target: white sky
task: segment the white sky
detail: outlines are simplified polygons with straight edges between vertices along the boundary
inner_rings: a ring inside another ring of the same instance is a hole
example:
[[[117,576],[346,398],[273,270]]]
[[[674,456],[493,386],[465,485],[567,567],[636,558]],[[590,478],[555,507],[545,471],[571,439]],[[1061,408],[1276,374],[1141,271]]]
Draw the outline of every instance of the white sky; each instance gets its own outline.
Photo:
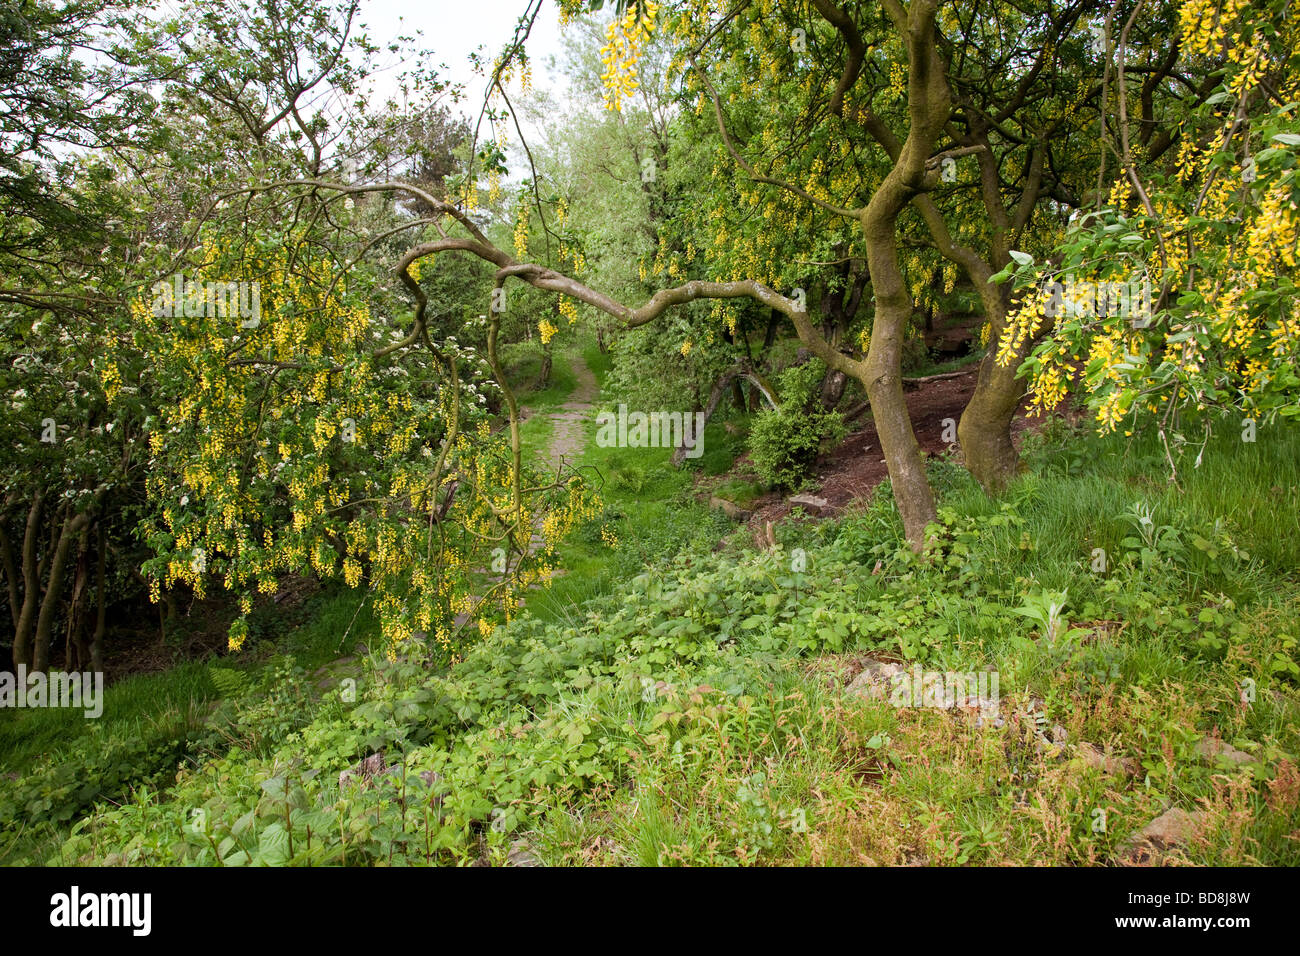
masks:
[[[468,59],[470,53],[482,47],[481,54],[488,63],[512,40],[516,23],[528,5],[526,0],[368,0],[363,0],[358,19],[367,26],[370,39],[381,47],[398,36],[423,31],[422,45],[434,50],[437,62],[447,67],[438,71],[445,79],[465,85],[466,99],[461,106],[462,112],[477,114],[486,88],[485,78],[474,73]],[[545,1],[527,42],[535,88],[563,88],[562,78],[551,76],[546,69],[547,58],[561,51],[563,40],[558,21],[558,9],[553,0]]]

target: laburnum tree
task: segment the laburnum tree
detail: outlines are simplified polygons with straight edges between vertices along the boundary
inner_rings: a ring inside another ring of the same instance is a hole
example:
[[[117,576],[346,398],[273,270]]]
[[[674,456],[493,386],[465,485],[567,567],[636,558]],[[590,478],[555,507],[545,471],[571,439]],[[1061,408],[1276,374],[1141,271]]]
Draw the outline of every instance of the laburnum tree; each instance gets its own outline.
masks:
[[[782,294],[756,277],[694,279],[657,291],[641,306],[629,306],[545,263],[519,261],[472,229],[468,237],[452,236],[414,247],[408,254],[411,261],[450,250],[469,252],[496,266],[499,286],[511,279],[522,280],[538,288],[567,295],[614,317],[628,327],[642,326],[660,317],[670,307],[704,299],[752,299],[787,316],[811,351],[834,369],[862,380],[870,399],[908,538],[919,547],[926,525],[935,517],[934,501],[904,404],[899,370],[903,336],[913,306],[897,259],[897,217],[913,198],[937,184],[941,158],[936,151],[951,109],[951,100],[936,44],[935,3],[917,2],[908,7],[893,2],[877,13],[880,28],[897,37],[906,70],[906,128],[891,166],[864,204],[850,209],[817,197],[801,187],[756,173],[732,145],[728,152],[757,180],[779,186],[833,214],[857,221],[864,238],[875,298],[872,344],[864,360],[834,349],[815,329],[803,298]],[[611,35],[607,84],[614,90],[615,102],[635,89],[635,60],[652,27],[658,7],[630,5],[621,12]],[[702,36],[712,27],[707,6],[688,6],[676,13],[697,23]],[[712,95],[723,136],[730,141],[716,96]],[[725,16],[712,32],[714,36],[733,19]],[[574,3],[563,8],[568,15],[578,12]]]
[[[1086,196],[1086,186],[1102,158],[1079,158],[1078,135],[1092,115],[1102,128],[1110,79],[1115,6],[1078,3],[1055,8],[955,5],[940,17],[937,3],[889,3],[842,9],[829,2],[719,4],[698,0],[678,4],[618,4],[608,29],[604,74],[609,108],[617,109],[639,89],[638,59],[655,30],[668,34],[678,53],[677,80],[684,104],[714,123],[712,218],[694,251],[690,236],[662,240],[653,271],[670,277],[697,269],[708,276],[659,290],[642,307],[631,307],[560,272],[560,264],[523,263],[495,248],[468,248],[499,266],[499,275],[566,293],[636,327],[657,318],[667,306],[702,299],[752,299],[786,316],[805,345],[833,371],[859,380],[868,396],[907,536],[918,547],[936,508],[903,398],[900,356],[925,281],[942,261],[964,272],[984,305],[988,340],[1001,342],[1012,301],[1010,289],[989,281],[1030,243],[1048,243]],[[959,430],[966,462],[987,489],[997,491],[1018,468],[1009,424],[1025,388],[1015,369],[988,355]],[[813,322],[806,296],[790,286],[803,275],[791,266],[800,243],[817,258],[860,252],[871,284],[870,330],[858,341]],[[1205,87],[1186,76],[1177,50],[1161,33],[1172,13],[1161,7],[1137,29],[1130,15],[1124,38],[1137,53],[1128,74],[1141,77],[1142,145],[1157,156],[1177,138],[1155,119],[1166,99],[1197,98]],[[577,3],[561,6],[568,16],[580,12]]]
[[[214,582],[239,596],[242,613],[231,628],[230,647],[241,646],[256,592],[273,593],[287,572],[368,585],[392,650],[422,634],[436,653],[454,654],[466,631],[480,635],[517,612],[519,591],[548,576],[554,543],[596,508],[594,496],[575,475],[538,475],[522,460],[517,407],[496,348],[509,296],[490,296],[491,280],[436,261],[453,228],[484,244],[476,186],[452,175],[450,158],[463,147],[438,104],[444,87],[431,72],[416,75],[423,96],[372,110],[361,91],[376,52],[356,24],[356,4],[293,4],[269,10],[231,3],[201,5],[192,21],[160,24],[136,46],[139,66],[165,78],[165,105],[193,122],[198,145],[160,157],[139,157],[142,180],[157,187],[180,179],[188,215],[162,245],[171,257],[130,300],[130,369],[115,368],[113,381],[150,383],[156,409],[148,421],[150,510],[139,529],[156,556],[144,564],[155,599],[179,584],[201,597]],[[311,101],[349,97],[350,117],[334,120]],[[190,160],[239,141],[246,151],[209,164]],[[509,429],[494,432],[489,411],[500,404],[508,411]],[[435,236],[430,254],[411,254],[412,237]],[[482,293],[474,301],[456,293],[455,279]],[[233,285],[241,294],[237,310],[221,297]]]
[[[905,46],[883,9],[815,4],[691,5],[665,28],[681,34],[684,107],[701,144],[713,133],[712,214],[694,227],[702,267],[722,275],[759,275],[777,287],[803,286],[808,262],[853,265],[855,252],[868,261],[875,307],[860,335],[847,335],[843,320],[827,322],[819,338],[851,360],[881,332],[882,358],[896,339],[881,307],[879,280],[894,271],[889,256],[871,261],[863,218],[901,160],[906,139],[917,127],[911,114],[925,101],[913,98]],[[1114,6],[1080,3],[1054,6],[946,4],[933,25],[937,96],[930,104],[943,121],[926,162],[926,176],[897,219],[896,262],[908,301],[899,293],[895,313],[923,308],[961,276],[978,295],[985,318],[984,341],[999,341],[1012,303],[1011,288],[988,281],[1026,248],[1046,249],[1059,238],[1072,210],[1088,205],[1102,153],[1092,147],[1106,109],[1115,37]],[[1209,88],[1166,38],[1175,11],[1154,5],[1126,29],[1139,146],[1155,157],[1166,153],[1177,130],[1160,119],[1168,103],[1203,99]],[[1017,370],[988,355],[982,364],[975,393],[961,418],[959,433],[965,464],[987,489],[997,491],[1019,465],[1008,427],[1025,388]],[[913,458],[906,429],[882,430],[882,445]],[[872,396],[878,427],[890,404]],[[913,497],[924,503],[925,491],[918,479]]]
[[[439,107],[448,92],[435,74],[418,68],[408,78],[407,106],[370,104],[363,89],[378,52],[359,28],[354,3],[183,4],[172,18],[144,17],[127,7],[39,32],[19,23],[34,53],[66,68],[77,44],[95,44],[107,67],[59,94],[80,104],[118,76],[127,91],[146,88],[138,135],[116,138],[120,116],[71,160],[18,170],[46,191],[6,221],[13,263],[3,300],[5,435],[17,452],[5,478],[0,546],[17,663],[48,668],[56,625],[69,627],[69,664],[100,666],[106,592],[139,568],[152,598],[170,607],[178,593],[200,597],[219,585],[238,595],[242,612],[230,632],[231,647],[242,644],[255,595],[275,591],[286,572],[367,584],[392,646],[422,631],[438,654],[516,614],[518,590],[547,575],[553,544],[596,506],[582,481],[534,474],[521,460],[517,410],[497,358],[496,341],[508,302],[491,299],[492,277],[446,265],[426,281],[433,260],[406,257],[411,235],[446,236],[449,223],[478,236],[476,187],[455,206],[446,197],[466,184],[448,173],[465,134]],[[39,205],[53,202],[95,220],[95,229],[54,229]],[[489,410],[505,405],[513,422],[505,433],[490,428]],[[88,614],[97,640],[81,653]]]
[[[1046,333],[1024,365],[1037,406],[1052,407],[1074,388],[1086,396],[1102,432],[1120,428],[1130,434],[1147,422],[1163,437],[1172,468],[1176,445],[1204,441],[1217,421],[1252,437],[1255,425],[1300,415],[1299,343],[1295,312],[1300,189],[1296,173],[1300,134],[1300,61],[1297,57],[1297,27],[1285,3],[1211,3],[1197,0],[1180,5],[1176,41],[1191,65],[1203,73],[1209,96],[1185,101],[1168,120],[1180,130],[1176,147],[1158,156],[1143,146],[1144,104],[1128,64],[1127,21],[1119,33],[1112,118],[1108,130],[1108,201],[1075,221],[1047,262],[1018,264],[1012,271],[1023,298],[999,342],[999,360],[1012,369],[1022,341]],[[1122,291],[1140,265],[1150,277],[1147,296],[1099,294]]]

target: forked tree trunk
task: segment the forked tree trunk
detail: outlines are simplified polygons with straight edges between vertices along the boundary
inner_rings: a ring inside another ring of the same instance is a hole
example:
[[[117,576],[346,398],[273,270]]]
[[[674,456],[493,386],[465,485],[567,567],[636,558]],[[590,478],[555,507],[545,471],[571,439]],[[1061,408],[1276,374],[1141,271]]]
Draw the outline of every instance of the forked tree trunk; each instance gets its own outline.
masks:
[[[933,24],[937,5],[929,0],[915,0],[907,7],[893,3],[885,4],[908,48],[908,94],[909,132],[891,169],[861,214],[860,221],[867,249],[867,264],[875,301],[872,336],[862,375],[908,543],[919,552],[925,545],[925,527],[937,518],[934,498],[904,398],[901,370],[903,339],[914,308],[906,285],[897,256],[897,219],[903,208],[937,179],[937,174],[928,169],[928,160],[951,111],[951,97],[936,48]]]
[[[84,513],[76,515],[66,515],[50,562],[50,569],[36,627],[32,656],[32,671],[42,673],[48,671],[50,643],[52,636],[54,619],[60,604],[64,575],[72,545],[84,532],[89,522],[89,514]]]
[[[1014,209],[1005,208],[998,185],[997,168],[990,145],[992,132],[979,122],[975,131],[985,147],[976,153],[981,175],[981,188],[992,229],[989,254],[986,259],[967,254],[967,272],[981,300],[990,330],[987,353],[981,363],[976,388],[961,417],[957,432],[966,467],[989,495],[999,494],[1023,467],[1011,438],[1011,423],[1027,385],[1016,371],[1033,344],[1032,336],[1005,366],[997,361],[998,344],[1005,329],[1011,302],[1011,286],[990,284],[990,275],[1010,262],[1010,249],[1029,221],[1042,181],[1044,149],[1032,148],[1027,183]]]

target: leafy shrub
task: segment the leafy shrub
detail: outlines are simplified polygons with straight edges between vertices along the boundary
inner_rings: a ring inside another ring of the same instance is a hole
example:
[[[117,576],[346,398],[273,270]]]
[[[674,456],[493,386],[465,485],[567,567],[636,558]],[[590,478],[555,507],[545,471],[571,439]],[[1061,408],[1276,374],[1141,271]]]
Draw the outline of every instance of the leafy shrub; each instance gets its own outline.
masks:
[[[749,452],[755,468],[767,483],[786,488],[797,488],[806,480],[822,448],[837,442],[847,434],[848,428],[838,410],[826,411],[820,404],[819,387],[827,368],[822,361],[815,359],[801,365],[792,367],[778,375],[778,393],[782,401],[778,409],[762,411],[757,417],[749,435]]]

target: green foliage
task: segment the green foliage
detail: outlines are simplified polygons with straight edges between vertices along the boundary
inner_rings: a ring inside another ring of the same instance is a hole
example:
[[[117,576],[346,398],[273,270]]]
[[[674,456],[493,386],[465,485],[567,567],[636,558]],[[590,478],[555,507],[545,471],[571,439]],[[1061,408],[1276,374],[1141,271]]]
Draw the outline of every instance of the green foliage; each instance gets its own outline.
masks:
[[[1177,157],[1135,161],[1127,176],[1116,180],[1105,203],[1076,215],[1044,263],[1018,251],[992,281],[1017,280],[1021,310],[997,346],[1000,359],[1011,362],[1016,347],[1038,335],[1037,344],[1021,366],[1035,402],[1051,408],[1068,389],[1082,391],[1102,430],[1155,428],[1170,446],[1198,445],[1215,426],[1243,434],[1243,428],[1300,415],[1300,376],[1296,375],[1295,298],[1298,266],[1294,250],[1300,182],[1296,175],[1300,128],[1294,94],[1300,66],[1288,4],[1272,1],[1230,8],[1217,17],[1181,16],[1179,43],[1221,67],[1204,73],[1209,81],[1200,95],[1171,101],[1161,121],[1180,130]],[[1146,291],[1107,305],[1093,302],[1097,282]],[[1259,95],[1260,87],[1289,90],[1277,98]]]
[[[230,697],[235,696],[246,689],[249,679],[247,673],[235,669],[210,665],[208,671],[214,686],[222,697]]]
[[[1160,547],[1161,540],[1216,540],[1186,506],[1134,507],[1122,482],[1099,482],[1107,503],[1074,503],[1084,478],[1051,472],[1047,458],[1002,500],[965,508],[968,476],[957,469],[924,554],[907,548],[887,494],[843,521],[784,527],[778,550],[717,554],[693,548],[622,580],[562,620],[516,619],[442,672],[415,658],[366,663],[355,702],[315,685],[292,659],[276,658],[193,734],[181,772],[175,752],[111,751],[140,762],[133,792],[77,822],[51,862],[307,865],[500,862],[520,835],[557,858],[568,858],[574,832],[615,842],[630,863],[754,863],[810,859],[809,829],[824,836],[839,812],[814,795],[828,787],[851,806],[851,767],[880,781],[883,799],[955,812],[949,831],[977,841],[957,852],[940,843],[917,848],[927,859],[976,862],[1029,851],[1016,787],[1051,768],[1010,735],[962,740],[969,756],[958,764],[915,762],[934,726],[961,727],[943,715],[936,726],[882,704],[846,708],[822,680],[805,678],[795,660],[865,652],[941,670],[997,666],[1007,698],[1023,688],[1042,700],[1034,721],[1068,723],[1073,739],[1104,740],[1122,726],[1122,746],[1142,767],[1147,783],[1115,799],[1116,831],[1140,827],[1170,794],[1213,797],[1212,768],[1192,751],[1212,725],[1279,762],[1296,749],[1296,738],[1279,723],[1295,686],[1296,642],[1284,621],[1298,598],[1290,584],[1277,608],[1279,576],[1262,579],[1226,543],[1208,568],[1209,551]],[[65,769],[28,774],[13,791],[55,818],[75,820],[97,796],[68,786],[102,758],[90,743]],[[1051,778],[1051,795],[1096,805],[1105,784],[1089,770]],[[1083,863],[1118,846],[1118,835],[1096,845],[1085,825],[1052,860]],[[1252,832],[1264,839],[1287,819],[1259,800]],[[338,783],[338,774],[381,752],[383,772]],[[1237,685],[1247,676],[1258,683],[1258,701],[1245,713],[1236,704]],[[1114,555],[1105,573],[1090,569],[1091,545],[1100,540]],[[1288,859],[1284,842],[1272,841],[1266,859]],[[1267,794],[1270,770],[1249,777]],[[636,814],[617,809],[625,798],[639,801]],[[1200,500],[1194,486],[1180,500]]]
[[[941,246],[1004,262],[1009,211],[995,207],[1033,179],[1014,213],[1016,241],[1061,272],[1112,280],[1159,255],[1160,321],[1145,329],[1089,314],[1057,324],[1025,366],[1046,399],[1081,377],[1104,425],[1159,411],[1165,441],[1083,441],[1063,427],[1027,442],[1033,470],[992,501],[948,458],[932,466],[943,504],[919,554],[904,543],[888,485],[841,521],[787,523],[760,553],[700,504],[696,477],[727,472],[740,444],[711,424],[703,458],[674,471],[664,449],[588,449],[580,465],[606,497],[569,501],[562,547],[523,560],[567,575],[496,597],[478,641],[452,646],[445,628],[483,588],[485,556],[500,542],[525,551],[548,515],[517,499],[538,477],[511,461],[499,415],[504,379],[533,384],[561,314],[581,333],[610,327],[589,305],[556,298],[553,268],[633,305],[687,278],[751,278],[804,295],[836,347],[855,354],[868,342],[861,222],[825,204],[865,204],[893,165],[872,131],[908,128],[908,53],[890,11],[850,9],[851,30],[786,6],[738,5],[701,48],[697,7],[668,4],[640,63],[642,94],[620,114],[571,110],[509,199],[499,193],[512,154],[498,130],[510,114],[488,107],[494,138],[463,143],[467,126],[434,109],[442,83],[417,67],[408,114],[370,112],[360,93],[379,52],[352,23],[353,5],[286,0],[275,11],[215,0],[199,16],[139,21],[95,0],[58,9],[29,2],[0,10],[0,38],[30,39],[0,66],[0,93],[31,89],[29,108],[0,116],[0,250],[13,280],[0,295],[1,393],[13,413],[0,424],[4,540],[38,542],[25,570],[50,569],[52,542],[144,541],[154,553],[142,570],[172,597],[220,582],[246,597],[233,639],[253,653],[115,690],[113,719],[76,727],[67,715],[4,715],[0,839],[7,859],[100,864],[285,865],[501,862],[520,836],[557,860],[669,863],[1110,861],[1133,829],[1170,802],[1206,807],[1218,824],[1186,854],[1195,862],[1296,863],[1296,541],[1300,534],[1300,437],[1278,426],[1294,415],[1295,52],[1280,1],[1177,27],[1178,7],[1160,3],[1124,28],[1141,143],[1133,166],[1092,148],[1114,89],[1075,19],[1002,5],[977,25],[945,8],[935,26],[947,78],[972,116],[1007,112],[927,194],[938,219],[909,205],[896,229],[906,290],[918,310],[972,303]],[[797,488],[846,425],[819,403],[822,362],[787,363],[794,341],[751,355],[768,310],[735,299],[674,309],[590,361],[613,403],[691,411],[741,356],[780,370],[781,407],[754,420],[747,447],[763,482]],[[1008,698],[1003,728],[849,697],[837,669],[866,659],[1001,673]],[[182,268],[192,276],[262,281],[265,318],[155,314],[141,294],[156,275]],[[291,572],[369,583],[327,608],[310,635],[280,640],[284,613],[253,604]],[[491,267],[447,247],[399,281],[398,259],[450,230],[516,250],[509,305],[485,322]],[[1084,761],[1058,765],[1041,745],[1054,720],[1141,768],[1123,785]],[[369,181],[403,172],[456,207],[321,186],[267,188],[277,179]],[[6,571],[10,604],[40,576],[47,639],[94,564],[82,559],[76,581]],[[293,78],[316,76],[351,102],[341,123],[288,110],[261,129],[266,109],[320,98]],[[1117,168],[1146,183],[1158,214],[1121,179],[1104,209],[1066,228],[1064,218]],[[65,55],[91,23],[120,30],[102,72]],[[584,93],[601,70],[599,31],[589,22],[569,52]],[[1199,758],[1197,741],[1219,732],[1261,759],[1237,770]],[[1248,443],[1195,439],[1216,410],[1252,415]],[[335,659],[349,634],[377,640],[380,621],[402,642],[375,660]],[[559,360],[547,386],[519,396],[536,410],[560,403],[574,382]],[[113,545],[108,591],[127,591],[142,555]],[[490,386],[483,348],[499,334],[508,376]],[[112,146],[111,158],[57,156],[45,142]],[[1022,311],[997,350],[1046,331]],[[793,190],[734,174],[734,151]],[[724,148],[707,101],[715,88],[735,141]],[[540,415],[524,427],[525,450],[536,452],[550,424]],[[1025,277],[1033,258],[1018,248],[997,278]],[[743,503],[760,489],[738,476],[717,488]],[[1113,806],[1114,832],[1090,832],[1089,810]],[[1006,70],[1026,49],[1045,51],[1039,70]],[[848,75],[838,53],[852,34],[864,52]],[[695,48],[701,70],[679,71],[674,47]],[[92,111],[77,108],[97,87],[119,91]],[[1262,74],[1219,43],[1260,53]],[[1012,178],[981,192],[978,169]],[[1152,480],[1170,462],[1182,484]]]
[[[826,372],[825,364],[816,358],[801,365],[793,366],[779,375],[777,387],[781,405],[776,409],[764,409],[755,419],[749,435],[750,456],[759,474],[767,483],[787,488],[798,488],[808,477],[819,453],[845,436],[848,430],[840,411],[823,409],[819,403],[818,388]]]

